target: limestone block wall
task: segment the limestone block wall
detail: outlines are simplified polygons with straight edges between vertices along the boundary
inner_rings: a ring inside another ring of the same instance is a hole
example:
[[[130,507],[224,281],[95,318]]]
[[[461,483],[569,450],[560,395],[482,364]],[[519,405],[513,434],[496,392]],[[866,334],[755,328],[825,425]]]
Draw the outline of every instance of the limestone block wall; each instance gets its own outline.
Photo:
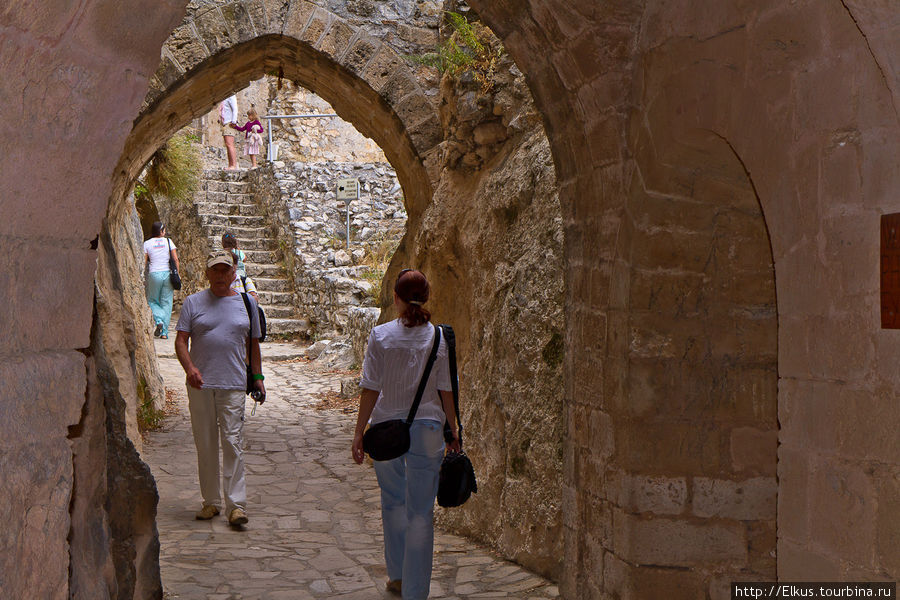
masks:
[[[290,165],[277,161],[251,174],[256,200],[264,207],[268,220],[282,242],[279,252],[293,278],[296,305],[302,317],[311,323],[311,333],[326,335],[343,332],[348,325],[350,308],[376,305],[380,277],[366,264],[368,255],[393,247],[403,235],[407,216],[403,204],[402,191],[393,169],[388,164],[312,163],[295,162]],[[343,178],[358,178],[361,198],[350,205],[350,246],[346,244],[346,202],[336,199],[336,182]]]
[[[5,3],[0,10],[0,92],[7,116],[0,128],[6,139],[17,139],[14,150],[0,156],[0,296],[4,342],[0,350],[0,459],[3,532],[0,536],[0,589],[9,598],[97,598],[116,588],[124,596],[153,576],[126,554],[115,555],[110,538],[120,545],[134,539],[136,528],[132,522],[113,525],[112,521],[133,508],[106,486],[117,470],[107,461],[121,446],[110,442],[104,405],[115,397],[99,364],[94,305],[99,236],[111,189],[110,177],[159,57],[160,46],[181,18],[181,6],[130,2],[126,11],[120,3],[90,0],[51,7]],[[147,481],[136,482],[123,469],[121,483],[138,497],[148,490]],[[121,459],[126,462],[136,459],[133,449]],[[123,571],[112,569],[113,560]]]
[[[891,67],[899,42],[891,33],[896,12],[887,2],[718,3],[715,10],[692,2],[540,2],[524,10],[510,2],[470,2],[495,29],[525,73],[544,118],[558,171],[564,216],[568,326],[566,336],[565,555],[573,559],[563,576],[562,592],[569,598],[672,596],[725,598],[727,577],[745,568],[774,576],[770,550],[777,545],[777,574],[786,579],[897,578],[896,504],[888,499],[896,490],[898,453],[891,442],[874,445],[882,426],[896,429],[894,356],[899,339],[878,325],[878,216],[897,210],[898,168],[897,70]],[[777,544],[771,533],[771,471],[776,451],[773,416],[771,284],[765,257],[725,253],[724,225],[762,249],[760,213],[769,236],[777,302],[777,388],[778,434]],[[676,375],[683,390],[699,373],[715,391],[660,395],[655,373],[637,369],[645,358]],[[697,305],[690,280],[715,264],[723,285],[704,288],[727,296]],[[667,473],[665,481],[644,480],[632,505],[620,505],[628,481],[609,477],[610,472],[644,475],[649,467]],[[746,483],[755,487],[753,517],[761,526],[740,531],[738,497],[746,498]],[[674,320],[646,323],[645,310],[661,301],[680,312]],[[760,305],[721,312],[745,283]],[[712,325],[700,346],[687,343],[703,322]],[[749,187],[760,203],[759,214],[741,200]],[[665,448],[645,445],[652,423]],[[660,285],[640,284],[650,264]],[[672,294],[663,283],[674,278],[682,292]],[[667,503],[644,501],[652,490]],[[708,358],[719,365],[705,374]],[[650,518],[669,510],[675,517]],[[636,422],[643,410],[651,422]],[[647,201],[661,204],[648,214]]]

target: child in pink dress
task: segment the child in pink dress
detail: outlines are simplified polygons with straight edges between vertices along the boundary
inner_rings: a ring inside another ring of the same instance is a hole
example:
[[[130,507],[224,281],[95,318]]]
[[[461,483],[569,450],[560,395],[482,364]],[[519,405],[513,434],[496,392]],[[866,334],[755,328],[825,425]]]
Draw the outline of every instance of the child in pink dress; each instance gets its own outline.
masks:
[[[264,128],[259,120],[257,112],[252,106],[247,112],[248,122],[243,125],[235,128],[239,131],[245,132],[244,155],[250,156],[251,164],[251,168],[257,167],[257,156],[262,145],[262,135]]]

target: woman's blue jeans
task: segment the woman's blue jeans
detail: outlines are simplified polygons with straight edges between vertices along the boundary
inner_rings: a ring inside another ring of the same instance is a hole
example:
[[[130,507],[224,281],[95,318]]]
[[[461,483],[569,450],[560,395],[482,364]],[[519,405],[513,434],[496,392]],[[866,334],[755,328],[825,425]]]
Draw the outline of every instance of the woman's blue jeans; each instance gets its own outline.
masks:
[[[172,312],[174,291],[170,279],[170,271],[165,271],[149,272],[146,281],[146,295],[154,320],[154,324],[162,324],[161,335],[168,335],[169,326]]]
[[[438,477],[444,449],[442,423],[432,420],[422,419],[413,422],[410,433],[411,443],[409,452],[399,458],[388,461],[375,461],[374,466],[381,491],[382,511],[386,564],[389,580],[402,579],[402,596],[404,600],[425,600],[428,596],[432,571],[434,530],[433,519],[434,505],[438,487]]]

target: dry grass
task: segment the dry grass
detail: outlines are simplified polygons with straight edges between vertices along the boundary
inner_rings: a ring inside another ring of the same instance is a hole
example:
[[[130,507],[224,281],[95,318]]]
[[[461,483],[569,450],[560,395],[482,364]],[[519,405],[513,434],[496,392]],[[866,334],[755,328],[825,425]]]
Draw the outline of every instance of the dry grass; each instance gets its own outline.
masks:
[[[314,406],[315,410],[335,410],[347,414],[351,414],[355,413],[358,407],[358,399],[354,397],[348,398],[342,397],[340,393],[335,391],[329,391],[313,395],[318,401]]]

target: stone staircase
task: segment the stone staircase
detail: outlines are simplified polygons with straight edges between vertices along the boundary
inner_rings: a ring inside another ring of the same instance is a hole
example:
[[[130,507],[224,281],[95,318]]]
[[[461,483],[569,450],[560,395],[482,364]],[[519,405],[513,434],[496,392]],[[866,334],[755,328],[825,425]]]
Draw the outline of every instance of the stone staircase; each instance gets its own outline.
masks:
[[[271,237],[271,232],[252,197],[246,171],[226,171],[219,169],[203,170],[201,190],[195,197],[195,203],[203,229],[209,240],[210,248],[221,249],[221,235],[228,231],[234,234],[238,241],[239,248],[245,252],[246,271],[256,284],[260,303],[266,315],[267,333],[280,334],[308,334],[309,324],[305,319],[297,318],[297,310],[294,305],[294,295],[288,275],[276,259],[277,240]]]

